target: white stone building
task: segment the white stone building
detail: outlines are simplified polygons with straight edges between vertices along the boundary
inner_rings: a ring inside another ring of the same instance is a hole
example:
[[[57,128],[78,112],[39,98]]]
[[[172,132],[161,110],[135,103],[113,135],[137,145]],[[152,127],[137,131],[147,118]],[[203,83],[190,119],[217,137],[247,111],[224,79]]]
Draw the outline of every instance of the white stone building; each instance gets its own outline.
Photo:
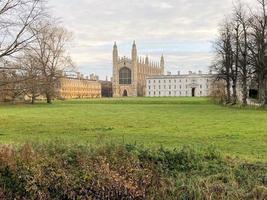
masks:
[[[168,75],[148,76],[146,80],[147,84],[146,85],[146,96],[149,97],[180,97],[178,96],[185,97],[202,97],[209,96],[213,81],[214,81],[214,76],[212,73],[204,74],[200,71],[198,73],[194,73],[190,71],[188,74],[180,75],[179,71],[177,75],[171,75],[169,72]]]

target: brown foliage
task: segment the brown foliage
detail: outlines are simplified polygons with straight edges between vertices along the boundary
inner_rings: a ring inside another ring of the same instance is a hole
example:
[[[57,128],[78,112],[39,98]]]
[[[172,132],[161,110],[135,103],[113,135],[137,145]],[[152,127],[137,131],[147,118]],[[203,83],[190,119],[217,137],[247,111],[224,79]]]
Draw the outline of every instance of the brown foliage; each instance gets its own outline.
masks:
[[[225,87],[226,89],[225,83],[222,79],[221,81],[217,81],[213,84],[210,96],[211,98],[215,103],[222,104],[226,101],[226,91]]]

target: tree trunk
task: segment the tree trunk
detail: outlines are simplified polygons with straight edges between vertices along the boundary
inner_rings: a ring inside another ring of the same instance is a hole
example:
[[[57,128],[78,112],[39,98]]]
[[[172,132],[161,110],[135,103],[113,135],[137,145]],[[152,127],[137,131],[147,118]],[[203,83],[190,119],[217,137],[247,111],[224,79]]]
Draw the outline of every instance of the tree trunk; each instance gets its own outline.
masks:
[[[267,78],[265,78],[264,80],[264,84],[265,98],[265,106],[267,103]]]
[[[247,105],[248,89],[247,91],[247,80],[245,77],[242,81],[242,105],[245,106]]]
[[[259,101],[262,107],[264,107],[266,103],[266,83],[265,76],[262,74],[260,74],[259,79]]]
[[[46,94],[47,103],[50,104],[52,104],[52,98],[50,93],[48,91]]]
[[[226,104],[229,104],[231,101],[231,87],[230,80],[227,80],[227,95]]]
[[[234,106],[237,102],[237,83],[236,79],[233,83],[233,87],[232,85],[233,91],[233,98],[232,103]]]
[[[16,103],[16,96],[12,96],[11,104],[12,103],[14,106]]]
[[[31,104],[35,104],[36,97],[33,95],[31,99]]]

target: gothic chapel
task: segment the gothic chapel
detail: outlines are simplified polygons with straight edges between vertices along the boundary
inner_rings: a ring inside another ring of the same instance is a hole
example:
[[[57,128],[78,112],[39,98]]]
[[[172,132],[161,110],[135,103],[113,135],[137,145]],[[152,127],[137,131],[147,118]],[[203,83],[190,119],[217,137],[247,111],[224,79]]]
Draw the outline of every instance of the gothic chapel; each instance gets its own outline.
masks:
[[[115,41],[113,48],[113,97],[124,97],[128,96],[132,97],[141,96],[146,96],[146,78],[153,75],[164,75],[164,59],[163,54],[161,58],[160,63],[151,61],[149,59],[147,55],[145,59],[144,58],[138,57],[136,44],[133,42],[131,58],[123,57],[119,57],[118,50],[117,46]]]

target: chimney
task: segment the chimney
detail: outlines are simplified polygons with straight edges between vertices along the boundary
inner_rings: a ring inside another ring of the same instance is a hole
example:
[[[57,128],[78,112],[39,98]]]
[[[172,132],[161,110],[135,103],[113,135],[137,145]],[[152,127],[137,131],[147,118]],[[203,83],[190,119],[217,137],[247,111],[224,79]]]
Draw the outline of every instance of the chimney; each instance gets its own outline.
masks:
[[[179,70],[177,74],[180,75],[180,71]]]
[[[192,71],[189,71],[189,75],[193,74],[192,73]]]
[[[202,73],[202,71],[199,71],[200,76]]]
[[[171,74],[171,72],[168,71],[167,74],[169,77]]]

